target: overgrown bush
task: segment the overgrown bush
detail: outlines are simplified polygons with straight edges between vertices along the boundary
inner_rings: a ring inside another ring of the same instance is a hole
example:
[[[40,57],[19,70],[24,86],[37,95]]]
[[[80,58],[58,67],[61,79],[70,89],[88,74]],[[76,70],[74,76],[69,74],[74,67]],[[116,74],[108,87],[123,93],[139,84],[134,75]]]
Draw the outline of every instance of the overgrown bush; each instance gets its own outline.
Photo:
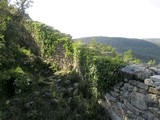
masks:
[[[124,62],[122,57],[119,56],[121,55],[115,54],[115,57],[111,56],[105,56],[102,54],[100,53],[104,52],[104,50],[108,50],[111,52],[115,52],[113,48],[108,49],[108,47],[107,45],[105,49],[105,46],[99,44],[94,43],[94,46],[92,44],[92,47],[90,48],[86,45],[80,42],[81,43],[77,43],[76,50],[77,57],[79,66],[79,72],[84,81],[86,81],[87,84],[88,82],[92,92],[93,92],[98,95],[97,91],[103,93],[101,92],[106,92],[111,89],[114,84],[121,81],[122,79],[122,77],[119,71],[119,69],[125,65],[126,63]],[[96,47],[96,50],[93,48],[94,47]],[[98,45],[98,48],[97,46]],[[103,51],[102,49],[103,48]],[[98,53],[100,54],[97,54]]]
[[[96,80],[97,84],[97,88],[100,92],[104,93],[108,91],[117,83],[122,81],[123,80],[123,76],[121,74],[119,70],[121,69],[119,68],[122,68],[125,64],[122,60],[122,59],[118,57],[114,58],[110,57],[106,57],[102,56],[104,57],[97,56],[99,57],[94,57],[93,60],[93,64],[91,69],[89,69],[91,70],[89,71],[94,70],[91,75],[92,75],[93,79]]]

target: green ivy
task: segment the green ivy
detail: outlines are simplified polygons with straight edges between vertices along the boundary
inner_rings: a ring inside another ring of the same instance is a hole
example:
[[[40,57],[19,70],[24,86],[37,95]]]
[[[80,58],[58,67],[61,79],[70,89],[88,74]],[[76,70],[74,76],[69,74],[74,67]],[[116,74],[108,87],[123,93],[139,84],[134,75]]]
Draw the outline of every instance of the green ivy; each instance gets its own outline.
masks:
[[[122,77],[120,72],[119,69],[123,67],[126,64],[122,61],[123,60],[119,58],[105,57],[94,57],[93,61],[94,67],[94,71],[92,72],[93,80],[94,78],[97,82],[97,87],[100,92],[104,92],[104,93],[111,89],[113,85],[114,85],[122,80]]]
[[[100,53],[103,52],[104,49],[106,49],[104,45],[103,47],[105,48],[102,50],[101,51],[101,47],[97,48],[96,52],[94,48],[95,47],[91,47],[91,48],[81,42],[78,42],[76,46],[75,44],[75,52],[77,60],[79,67],[79,72],[84,81],[89,82],[91,87],[92,91],[96,91],[97,90],[102,93],[105,92],[106,92],[111,89],[114,84],[115,86],[115,83],[120,82],[122,79],[122,77],[119,71],[119,69],[123,67],[125,64],[125,62],[123,61],[123,57],[122,59],[119,54],[118,55],[117,53],[115,57],[109,56],[105,56],[101,54]],[[108,46],[106,46],[108,51],[109,50],[112,50],[110,51],[114,52],[113,48],[110,48],[110,46],[108,50]],[[99,55],[97,57],[97,53],[99,52]],[[100,46],[99,44],[96,45]],[[94,49],[94,51],[92,50]]]

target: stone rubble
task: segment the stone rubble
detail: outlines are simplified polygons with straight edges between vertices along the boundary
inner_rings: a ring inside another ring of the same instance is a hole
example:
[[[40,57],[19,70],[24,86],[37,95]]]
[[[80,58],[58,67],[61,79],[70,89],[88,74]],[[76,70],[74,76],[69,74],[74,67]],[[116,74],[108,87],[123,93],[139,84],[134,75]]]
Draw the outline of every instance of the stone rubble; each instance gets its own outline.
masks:
[[[155,67],[151,67],[139,65],[130,65],[128,66],[127,66],[121,70],[124,74],[125,80],[121,83],[116,84],[112,90],[108,93],[105,94],[105,100],[102,100],[98,102],[106,109],[106,110],[111,116],[113,120],[160,120],[160,69],[159,69]]]

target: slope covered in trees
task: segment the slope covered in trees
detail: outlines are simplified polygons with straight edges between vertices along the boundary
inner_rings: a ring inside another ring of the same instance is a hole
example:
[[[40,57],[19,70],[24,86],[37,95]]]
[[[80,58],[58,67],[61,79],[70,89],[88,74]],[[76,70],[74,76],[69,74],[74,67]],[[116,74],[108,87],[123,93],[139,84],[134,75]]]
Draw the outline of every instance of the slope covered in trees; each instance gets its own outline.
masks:
[[[103,94],[111,89],[114,84],[124,79],[119,70],[128,63],[141,63],[132,55],[132,51],[125,52],[123,56],[117,53],[115,49],[108,45],[100,44],[93,40],[87,45],[80,41],[73,41],[71,36],[60,32],[52,27],[39,22],[32,21],[24,10],[30,6],[30,0],[18,0],[17,5],[10,5],[7,0],[2,0],[0,3],[0,119],[5,120],[72,120],[109,120],[110,118],[101,107],[98,103],[99,99],[103,98]]]
[[[86,37],[84,38],[79,38],[79,39],[84,41],[86,44],[90,44],[88,43],[93,39],[94,39],[98,42],[103,44],[107,44],[112,46],[112,47],[116,48],[116,51],[120,53],[123,53],[129,50],[132,50],[133,51],[133,55],[139,59],[140,59],[144,62],[148,62],[150,60],[155,60],[158,64],[160,60],[160,54],[159,56],[160,51],[160,47],[157,45],[156,45],[153,43],[146,41],[145,41],[141,39],[130,39],[126,38],[110,37]]]
[[[104,92],[110,89],[115,83],[120,81],[122,79],[117,79],[120,74],[118,70],[125,64],[126,64],[120,56],[115,52],[113,48],[107,46],[94,43],[88,46],[82,43],[77,42],[77,43],[72,40],[71,36],[60,32],[52,27],[46,25],[39,22],[32,21],[25,12],[25,8],[27,8],[30,0],[19,0],[18,5],[10,5],[7,0],[2,0],[0,3],[0,119],[7,120],[7,119],[12,120],[36,120],[34,119],[43,120],[79,120],[102,119],[106,120],[110,118],[99,105],[98,101]],[[109,52],[113,52],[115,57],[103,55],[104,50]]]

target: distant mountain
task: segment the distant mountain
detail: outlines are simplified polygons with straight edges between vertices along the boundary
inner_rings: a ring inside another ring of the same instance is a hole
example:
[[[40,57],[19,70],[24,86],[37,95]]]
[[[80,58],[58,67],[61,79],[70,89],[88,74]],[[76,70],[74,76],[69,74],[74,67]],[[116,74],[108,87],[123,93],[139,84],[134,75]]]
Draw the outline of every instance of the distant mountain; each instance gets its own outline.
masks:
[[[160,38],[146,38],[148,39],[143,39],[145,40],[156,44],[160,46]]]
[[[107,44],[112,46],[112,47],[116,48],[117,52],[122,53],[123,53],[129,50],[132,50],[135,57],[137,57],[137,58],[142,60],[144,62],[148,62],[150,60],[156,60],[157,63],[160,63],[160,47],[157,45],[149,41],[147,41],[140,39],[121,38],[119,37],[83,37],[85,38],[80,38],[75,40],[82,40],[87,44],[89,44],[90,40],[94,39],[98,42],[103,44]]]
[[[146,40],[152,42],[160,42],[160,38],[144,38],[144,40]]]

